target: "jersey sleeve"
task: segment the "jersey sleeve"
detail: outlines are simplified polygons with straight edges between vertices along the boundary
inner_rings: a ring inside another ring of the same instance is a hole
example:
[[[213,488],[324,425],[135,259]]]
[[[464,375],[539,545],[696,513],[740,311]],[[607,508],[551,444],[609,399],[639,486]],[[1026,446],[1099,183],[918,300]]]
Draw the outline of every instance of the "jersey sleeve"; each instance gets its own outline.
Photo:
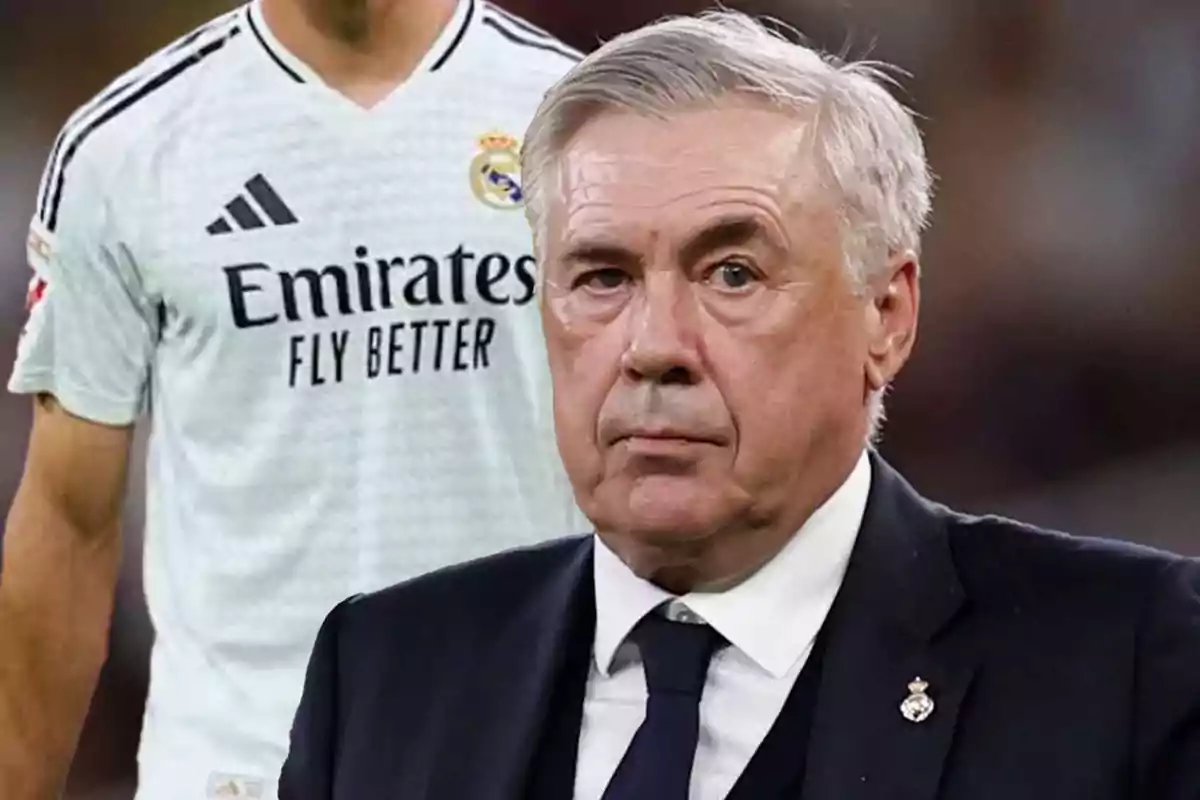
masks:
[[[53,155],[43,178],[43,202],[31,222],[26,253],[33,272],[27,297],[28,320],[18,345],[15,365],[7,388],[17,394],[51,394],[70,413],[98,423],[123,426],[135,422],[140,413],[157,332],[157,305],[145,292],[131,253],[130,243],[122,237],[112,194],[82,150],[64,171],[56,172]]]

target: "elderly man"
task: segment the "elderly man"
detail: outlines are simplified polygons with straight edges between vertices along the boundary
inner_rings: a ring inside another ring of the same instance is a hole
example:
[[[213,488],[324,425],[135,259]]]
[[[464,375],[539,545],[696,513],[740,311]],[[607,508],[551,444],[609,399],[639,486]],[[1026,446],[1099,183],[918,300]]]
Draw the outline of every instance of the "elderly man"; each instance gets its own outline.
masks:
[[[917,127],[873,66],[840,62],[779,38],[742,15],[725,13],[662,22],[616,39],[582,62],[547,95],[527,135],[523,174],[542,272],[541,305],[554,383],[557,441],[580,505],[597,534],[491,557],[345,602],[330,614],[317,641],[282,778],[283,799],[579,800],[934,800],[1194,800],[1200,796],[1200,565],[1163,553],[1055,534],[1004,520],[966,517],[924,500],[869,448],[884,392],[912,351],[917,322],[919,234],[929,213],[930,180]]]

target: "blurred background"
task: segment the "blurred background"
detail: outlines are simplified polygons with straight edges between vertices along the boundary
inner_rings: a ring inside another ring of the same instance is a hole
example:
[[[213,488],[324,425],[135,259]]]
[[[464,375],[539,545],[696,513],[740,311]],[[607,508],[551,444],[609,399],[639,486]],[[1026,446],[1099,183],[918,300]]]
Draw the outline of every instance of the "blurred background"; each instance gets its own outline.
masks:
[[[923,116],[930,159],[939,179],[933,226],[926,239],[922,328],[917,354],[894,389],[882,450],[925,494],[972,511],[993,511],[1076,532],[1125,538],[1200,556],[1200,324],[1194,304],[1200,301],[1200,7],[1196,0],[874,0],[763,0],[725,5],[781,18],[826,49],[890,61],[910,72],[903,99]],[[40,172],[54,136],[69,112],[123,70],[197,24],[234,5],[226,0],[0,0],[0,360],[6,378],[23,318],[28,273],[22,247]],[[110,657],[74,773],[69,800],[128,800],[131,792],[150,635],[140,595],[141,479],[136,474],[129,493],[128,546]],[[710,4],[688,0],[500,0],[499,4],[524,15],[580,49],[664,14],[698,11]],[[27,399],[0,398],[0,503],[6,508],[20,474],[30,412]]]

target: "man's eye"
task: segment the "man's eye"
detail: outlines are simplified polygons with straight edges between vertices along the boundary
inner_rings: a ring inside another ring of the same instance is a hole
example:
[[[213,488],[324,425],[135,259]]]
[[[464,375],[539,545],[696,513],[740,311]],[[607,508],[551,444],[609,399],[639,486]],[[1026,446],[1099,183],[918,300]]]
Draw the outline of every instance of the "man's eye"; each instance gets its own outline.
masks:
[[[611,268],[590,271],[580,276],[575,285],[595,291],[609,291],[620,287],[627,281],[628,277],[622,270]]]
[[[746,288],[758,280],[754,271],[746,264],[736,261],[725,261],[717,265],[709,274],[710,280],[715,280],[722,289],[738,290]]]

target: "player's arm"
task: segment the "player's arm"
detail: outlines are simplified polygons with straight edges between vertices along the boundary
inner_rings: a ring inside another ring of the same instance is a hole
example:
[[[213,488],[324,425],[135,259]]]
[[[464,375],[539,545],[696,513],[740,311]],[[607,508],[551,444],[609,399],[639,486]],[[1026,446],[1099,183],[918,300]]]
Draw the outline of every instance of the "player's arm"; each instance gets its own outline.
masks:
[[[131,214],[122,210],[104,170],[115,162],[111,155],[95,156],[84,146],[68,166],[49,165],[27,252],[35,274],[30,297],[33,302],[8,388],[34,398],[34,417],[24,473],[5,525],[0,580],[0,798],[7,800],[52,800],[61,792],[105,656],[120,555],[120,520],[132,428],[140,412],[148,366],[157,338],[157,315],[131,257],[134,248],[120,226]]]
[[[3,572],[0,576],[0,797],[16,800],[48,800],[60,794],[107,651],[108,634],[121,550],[120,530],[121,506],[131,436],[129,429],[96,424],[73,416],[47,394],[35,400],[34,418],[24,474],[5,524]]]

